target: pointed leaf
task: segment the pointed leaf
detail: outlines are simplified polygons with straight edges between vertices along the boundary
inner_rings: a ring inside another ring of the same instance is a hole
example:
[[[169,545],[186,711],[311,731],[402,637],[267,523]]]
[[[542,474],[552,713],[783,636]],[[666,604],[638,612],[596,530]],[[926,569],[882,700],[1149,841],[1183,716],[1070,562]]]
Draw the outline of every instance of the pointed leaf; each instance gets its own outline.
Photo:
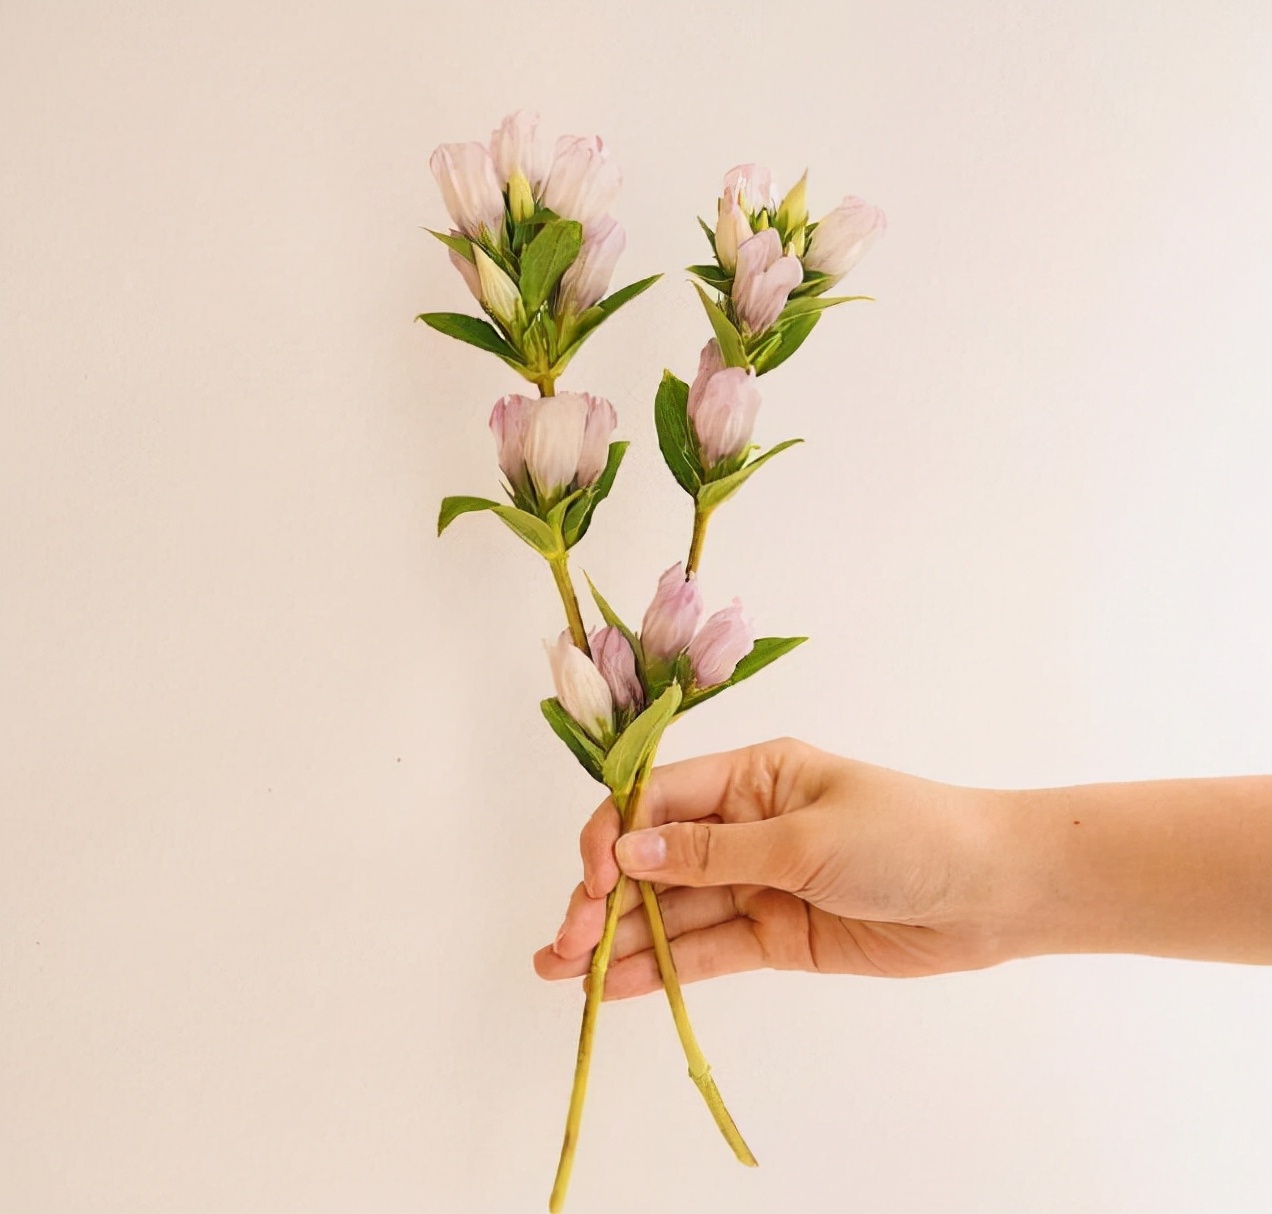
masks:
[[[727,295],[731,292],[733,276],[717,265],[713,263],[687,266],[686,270],[697,277],[722,294]]]
[[[603,783],[604,753],[596,743],[569,715],[556,698],[542,700],[540,707],[543,715],[554,732],[567,746],[587,772],[596,780]]]
[[[719,305],[710,300],[700,284],[694,282],[695,287],[710,321],[716,338],[719,343],[726,366],[749,367],[741,335],[729,320]]]
[[[787,321],[778,323],[770,332],[780,334],[780,342],[771,348],[766,340],[765,347],[766,353],[762,361],[757,355],[755,366],[757,377],[774,369],[796,352],[810,334],[820,318],[820,312],[795,317]]]
[[[676,480],[687,493],[694,497],[702,483],[703,472],[687,413],[688,385],[666,369],[655,399],[655,419],[660,448],[666,463]]]
[[[500,503],[480,497],[459,495],[446,497],[442,501],[438,520],[437,533],[439,537],[451,523],[460,515],[468,512],[483,511],[496,508]]]
[[[430,229],[426,229],[441,242],[471,263],[475,262],[472,243],[468,237],[460,235],[454,235]]]
[[[435,330],[494,354],[520,368],[522,364],[518,353],[488,322],[466,314],[442,312],[421,314],[415,319],[425,323]]]
[[[607,297],[599,301],[596,306],[604,313],[606,319],[625,304],[638,296],[661,279],[662,274],[656,274],[627,285],[612,293]]]
[[[589,576],[585,574],[593,598],[606,624],[617,629],[632,647],[638,670],[643,675],[643,650],[636,634],[626,625],[603,597]]]
[[[639,769],[654,752],[666,727],[674,717],[682,699],[680,686],[674,683],[623,731],[606,756],[603,768],[603,780],[619,799],[630,793]]]
[[[713,255],[717,255],[716,240],[714,229],[702,218],[698,216],[698,221],[710,244]]]
[[[702,485],[697,494],[697,500],[700,510],[711,510],[733,495],[758,468],[779,453],[803,441],[802,439],[792,439],[780,443],[771,448],[739,470],[718,480],[710,481]]]
[[[820,295],[830,289],[839,281],[842,276],[826,274],[816,271],[805,269],[803,280],[791,293],[791,298],[797,298]],[[811,226],[805,233],[811,239]]]
[[[606,465],[595,483],[581,492],[581,496],[571,504],[564,518],[563,531],[566,547],[573,547],[586,535],[596,508],[608,495],[614,483],[618,469],[629,445],[626,441],[610,443]]]
[[[872,297],[861,295],[859,296],[837,297],[822,296],[814,298],[806,297],[791,300],[784,308],[776,323],[780,323],[784,319],[819,312],[843,303],[858,301],[874,301]]]
[[[494,505],[493,510],[511,530],[542,555],[548,558],[561,555],[562,549],[560,540],[549,525],[534,515],[512,506]]]
[[[528,314],[533,314],[547,299],[564,272],[578,256],[582,241],[582,225],[576,221],[558,219],[547,223],[526,247],[521,258],[520,290]]]
[[[806,641],[806,637],[766,637],[757,639],[751,651],[741,659],[730,678],[722,683],[700,691],[691,691],[685,698],[680,710],[682,714],[690,709],[750,677]]]

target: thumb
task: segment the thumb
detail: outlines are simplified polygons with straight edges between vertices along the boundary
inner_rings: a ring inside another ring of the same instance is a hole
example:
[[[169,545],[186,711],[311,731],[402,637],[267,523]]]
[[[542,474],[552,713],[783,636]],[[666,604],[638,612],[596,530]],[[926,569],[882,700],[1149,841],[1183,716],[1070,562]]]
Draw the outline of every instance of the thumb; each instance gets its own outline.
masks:
[[[705,886],[729,884],[758,884],[795,892],[806,884],[809,853],[796,823],[789,815],[747,823],[675,823],[625,834],[615,844],[615,856],[621,869],[632,878],[686,886]]]

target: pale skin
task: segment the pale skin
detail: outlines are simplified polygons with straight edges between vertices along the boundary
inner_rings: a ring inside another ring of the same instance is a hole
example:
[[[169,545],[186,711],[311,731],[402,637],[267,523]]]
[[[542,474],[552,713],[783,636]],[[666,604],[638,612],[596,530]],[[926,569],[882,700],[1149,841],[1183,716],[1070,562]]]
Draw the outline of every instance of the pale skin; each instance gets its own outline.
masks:
[[[1272,776],[1174,780],[1021,791],[984,790],[939,783],[835,756],[794,740],[782,740],[656,768],[644,796],[642,829],[620,838],[617,812],[607,799],[581,832],[584,879],[572,894],[559,936],[533,958],[537,973],[548,980],[583,976],[601,933],[605,899],[620,874],[656,883],[678,972],[684,983],[764,967],[829,973],[905,977],[983,968],[1016,958],[1059,953],[1131,953],[1226,962],[1272,964]],[[657,990],[661,985],[639,892],[633,883],[617,933],[604,996],[615,1000]]]

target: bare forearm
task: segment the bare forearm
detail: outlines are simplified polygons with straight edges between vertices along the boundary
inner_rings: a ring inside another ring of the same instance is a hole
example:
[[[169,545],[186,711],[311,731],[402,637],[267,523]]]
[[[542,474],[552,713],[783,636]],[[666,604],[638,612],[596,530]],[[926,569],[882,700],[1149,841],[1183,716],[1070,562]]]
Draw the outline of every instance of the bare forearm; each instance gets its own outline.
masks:
[[[1239,962],[1272,963],[1272,776],[1099,785],[990,795],[998,800],[997,814],[1006,840],[1001,854],[1008,857],[997,879],[1000,929],[1005,950],[1020,956],[1045,953],[1120,952]]]

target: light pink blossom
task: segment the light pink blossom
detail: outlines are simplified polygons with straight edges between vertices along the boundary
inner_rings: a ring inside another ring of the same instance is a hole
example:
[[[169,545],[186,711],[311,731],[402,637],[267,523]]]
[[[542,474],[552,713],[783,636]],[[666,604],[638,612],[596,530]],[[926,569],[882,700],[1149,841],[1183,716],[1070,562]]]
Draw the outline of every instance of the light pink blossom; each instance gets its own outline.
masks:
[[[456,226],[468,237],[479,238],[483,232],[494,234],[500,232],[504,217],[504,203],[502,189],[489,151],[481,143],[441,144],[430,156],[430,167],[440,187],[447,210]]]
[[[499,128],[492,132],[490,147],[493,161],[500,182],[505,186],[518,171],[525,177],[536,194],[541,191],[551,163],[551,156],[545,144],[537,136],[539,114],[525,110],[521,110],[504,118]]]
[[[718,201],[718,220],[715,232],[715,247],[718,262],[725,271],[732,273],[736,267],[738,246],[752,235],[752,229],[747,215],[738,201],[736,189],[727,188]]]
[[[479,273],[475,264],[451,248],[448,252],[451,262],[461,275],[468,288],[478,302],[483,302]],[[452,234],[459,235],[459,233],[452,230]]]
[[[805,268],[838,278],[844,275],[858,263],[876,240],[886,231],[886,219],[882,210],[854,196],[847,196],[841,204],[821,219],[814,230],[804,261]]]
[[[630,643],[617,627],[607,626],[593,631],[589,638],[593,660],[609,687],[615,706],[621,710],[631,707],[644,707],[644,691],[636,671],[635,656]]]
[[[711,615],[689,644],[687,652],[693,671],[695,684],[701,688],[708,688],[726,681],[734,672],[739,661],[753,648],[755,639],[753,624],[744,616],[741,601],[735,597],[731,606]]]
[[[700,351],[699,363],[697,373],[688,393],[687,408],[688,414],[692,418],[707,384],[713,375],[724,368],[725,364],[718,341],[712,337]]]
[[[747,215],[752,216],[762,210],[775,209],[778,205],[778,192],[775,188],[770,170],[758,164],[749,163],[735,166],[725,175],[723,192],[726,196],[731,194]]]
[[[689,414],[698,438],[706,466],[711,467],[721,461],[741,454],[749,447],[761,399],[754,370],[733,367],[719,370],[710,376],[696,401],[691,401]]]
[[[609,212],[617,199],[622,183],[621,169],[610,158],[599,137],[564,136],[557,140],[554,156],[543,191],[542,203],[559,216],[579,221],[585,225]]]
[[[554,645],[544,641],[550,665],[557,698],[565,710],[586,732],[599,741],[613,731],[613,701],[608,684],[589,656],[576,647],[568,631],[562,633]]]
[[[646,659],[671,662],[683,651],[693,637],[703,610],[701,593],[694,575],[685,576],[683,565],[679,562],[661,575],[655,595],[643,618],[640,636]]]
[[[783,255],[780,235],[772,228],[755,233],[739,247],[737,267],[732,292],[733,303],[744,328],[751,334],[763,332],[776,320],[786,303],[791,291],[802,281],[803,267],[798,257],[791,254]]]
[[[575,479],[583,446],[589,409],[587,398],[581,394],[563,393],[534,401],[529,413],[524,446],[525,461],[528,473],[541,502],[559,497]]]
[[[495,437],[500,468],[514,488],[525,491],[531,484],[542,503],[559,497],[568,490],[593,484],[605,467],[610,437],[617,423],[616,411],[607,399],[579,393],[561,393],[550,397],[532,398],[515,394],[499,399],[492,411],[489,425]]]
[[[588,223],[584,230],[582,247],[574,262],[567,268],[561,280],[559,299],[564,310],[577,314],[592,306],[606,293],[617,261],[625,246],[625,231],[611,216],[604,215]]]
[[[576,482],[579,487],[585,487],[595,483],[604,469],[608,458],[610,440],[618,422],[616,412],[610,400],[588,394],[579,394],[587,403],[587,412],[582,444],[577,461]]]

